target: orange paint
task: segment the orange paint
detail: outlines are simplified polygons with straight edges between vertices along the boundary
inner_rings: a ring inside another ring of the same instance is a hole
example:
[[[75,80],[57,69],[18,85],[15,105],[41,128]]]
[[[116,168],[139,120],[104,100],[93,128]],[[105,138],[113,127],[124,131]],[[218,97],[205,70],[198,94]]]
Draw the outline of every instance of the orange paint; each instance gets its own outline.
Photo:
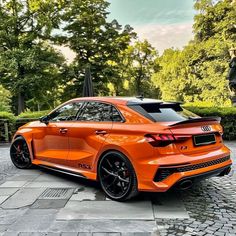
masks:
[[[185,177],[193,176],[231,165],[232,161],[230,159],[221,163],[185,172],[174,173],[161,181],[155,183],[154,179],[159,167],[169,165],[193,165],[218,159],[230,155],[230,150],[223,144],[221,136],[222,128],[218,122],[214,121],[208,121],[196,123],[182,124],[175,126],[169,126],[177,122],[154,122],[130,108],[127,104],[130,99],[108,98],[84,98],[74,99],[62,105],[85,101],[96,101],[112,105],[118,110],[124,119],[124,122],[116,122],[108,121],[104,122],[92,121],[82,121],[74,120],[49,122],[48,124],[37,121],[29,123],[19,128],[14,137],[23,136],[27,143],[31,154],[32,163],[36,165],[43,165],[74,172],[81,174],[89,179],[97,180],[97,169],[99,160],[105,151],[115,150],[124,154],[131,162],[133,166],[137,177],[139,191],[145,191],[162,192],[166,191],[174,185],[180,180]],[[174,137],[190,135],[187,139],[182,141],[174,142],[162,147],[153,147],[144,136],[148,134],[154,135],[158,134],[173,135]],[[216,143],[197,147],[194,146],[192,136],[202,134],[201,126],[211,125],[211,132],[206,133],[216,133]]]

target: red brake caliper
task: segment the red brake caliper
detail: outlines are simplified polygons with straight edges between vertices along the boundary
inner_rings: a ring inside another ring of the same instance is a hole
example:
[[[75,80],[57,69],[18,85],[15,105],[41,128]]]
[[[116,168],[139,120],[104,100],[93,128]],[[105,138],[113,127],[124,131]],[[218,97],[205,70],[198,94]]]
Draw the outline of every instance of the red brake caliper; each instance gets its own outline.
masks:
[[[18,144],[17,149],[17,150],[18,155],[21,151],[20,144]]]

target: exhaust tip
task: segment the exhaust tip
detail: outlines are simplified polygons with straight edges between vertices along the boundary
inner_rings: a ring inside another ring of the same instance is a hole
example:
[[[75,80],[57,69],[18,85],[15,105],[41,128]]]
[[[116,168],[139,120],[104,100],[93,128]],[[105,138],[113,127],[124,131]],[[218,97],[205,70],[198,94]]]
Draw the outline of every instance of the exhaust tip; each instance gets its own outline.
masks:
[[[179,189],[184,190],[186,190],[190,188],[191,186],[192,188],[193,182],[190,180],[185,180],[181,182],[180,181],[179,188]]]
[[[231,173],[231,168],[230,167],[226,169],[222,172],[221,172],[219,176],[222,176],[229,175],[230,171]]]

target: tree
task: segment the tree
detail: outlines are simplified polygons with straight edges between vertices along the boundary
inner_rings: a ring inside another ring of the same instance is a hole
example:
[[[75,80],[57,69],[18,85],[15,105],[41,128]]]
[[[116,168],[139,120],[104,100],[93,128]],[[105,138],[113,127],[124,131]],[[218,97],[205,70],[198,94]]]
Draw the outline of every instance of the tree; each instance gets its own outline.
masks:
[[[11,94],[8,90],[4,89],[0,84],[0,109],[1,113],[3,111],[10,112],[11,110],[11,105],[10,107],[11,99]]]
[[[194,28],[195,38],[196,41],[205,41],[213,37],[218,40],[228,41],[232,43],[236,41],[236,26],[235,22],[236,16],[236,3],[231,0],[222,0],[218,1],[208,0],[198,0],[195,4],[195,8],[198,12],[195,17],[195,22],[193,28]]]
[[[27,0],[23,1],[17,0],[6,0],[0,2],[0,81],[4,86],[10,90],[13,96],[17,100],[18,114],[24,110],[25,106],[25,100],[34,98],[36,99],[44,97],[46,93],[54,87],[58,78],[57,74],[60,72],[60,66],[65,59],[49,45],[45,40],[51,39],[51,33],[54,28],[59,28],[60,20],[60,13],[63,8],[64,1],[48,0]]]
[[[129,46],[125,51],[125,61],[126,75],[125,73],[126,78],[129,82],[132,93],[138,95],[145,94],[150,96],[150,92],[151,84],[151,79],[152,75],[159,70],[158,57],[158,53],[156,49],[152,47],[150,43],[146,40],[142,41],[137,41],[132,45]]]
[[[228,0],[212,1],[214,0],[198,0],[195,5],[197,12],[194,23],[194,40],[190,41],[188,45],[182,50],[169,49],[164,52],[159,61],[162,69],[154,75],[153,79],[156,85],[160,90],[162,94],[162,98],[166,100],[178,100],[182,102],[204,104],[210,106],[224,106],[230,104],[230,95],[226,78],[228,70],[229,55],[228,50],[232,46],[236,39],[235,25],[234,20],[236,17],[236,9],[234,3]]]
[[[72,0],[69,6],[65,11],[63,18],[65,25],[63,29],[66,34],[59,38],[60,42],[67,45],[76,53],[76,57],[71,67],[71,71],[67,81],[68,88],[66,93],[76,91],[76,96],[81,95],[85,71],[85,68],[90,67],[93,80],[95,93],[99,95],[107,93],[107,84],[112,77],[116,75],[116,72],[112,66],[110,66],[110,62],[120,63],[118,56],[121,51],[127,48],[131,40],[135,35],[132,28],[128,26],[123,27],[115,20],[108,22],[107,17],[108,13],[107,8],[110,4],[104,0]]]

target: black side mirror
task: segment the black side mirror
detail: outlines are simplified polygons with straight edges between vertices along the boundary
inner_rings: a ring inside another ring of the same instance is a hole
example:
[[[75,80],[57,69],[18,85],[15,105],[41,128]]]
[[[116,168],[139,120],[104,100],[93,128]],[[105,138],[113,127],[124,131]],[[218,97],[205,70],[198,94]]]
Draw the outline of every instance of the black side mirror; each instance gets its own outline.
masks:
[[[50,117],[48,115],[40,117],[39,121],[42,123],[45,123],[47,125],[49,122]]]

